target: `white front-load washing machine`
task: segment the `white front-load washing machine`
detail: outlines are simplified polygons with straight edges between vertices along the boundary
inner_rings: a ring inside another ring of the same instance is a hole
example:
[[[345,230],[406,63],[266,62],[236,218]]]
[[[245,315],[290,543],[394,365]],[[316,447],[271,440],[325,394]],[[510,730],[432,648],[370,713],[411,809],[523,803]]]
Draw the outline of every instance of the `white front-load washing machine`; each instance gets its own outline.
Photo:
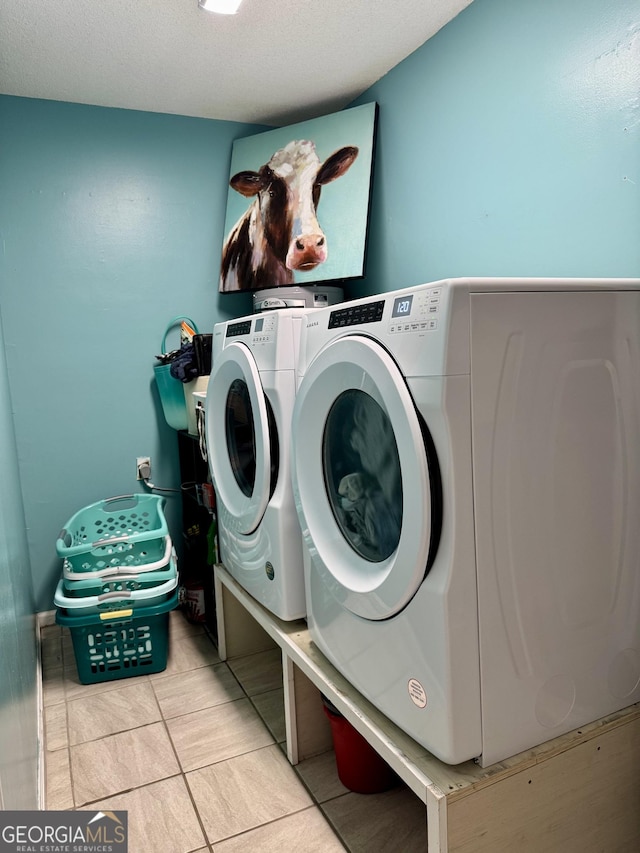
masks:
[[[281,619],[289,621],[305,616],[301,537],[293,499],[290,472],[291,420],[296,389],[296,365],[301,325],[306,309],[289,308],[249,316],[215,324],[212,345],[212,370],[207,388],[205,424],[209,465],[216,494],[220,559],[231,575],[257,600]]]
[[[292,473],[296,505],[303,533],[307,614],[311,638],[353,685],[401,728],[447,764],[476,758],[484,767],[640,700],[640,280],[456,279],[418,286],[319,310],[306,318],[301,341],[298,388],[293,417]]]

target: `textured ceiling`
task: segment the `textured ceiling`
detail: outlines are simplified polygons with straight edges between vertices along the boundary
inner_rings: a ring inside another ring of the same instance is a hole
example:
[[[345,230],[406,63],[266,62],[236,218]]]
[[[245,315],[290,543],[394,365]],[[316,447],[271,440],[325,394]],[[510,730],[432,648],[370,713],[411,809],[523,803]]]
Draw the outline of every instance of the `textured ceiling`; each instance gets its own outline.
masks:
[[[0,92],[5,94],[279,126],[341,109],[427,40],[469,4],[468,0],[245,0],[236,16],[223,16],[201,11],[196,0],[0,0]]]

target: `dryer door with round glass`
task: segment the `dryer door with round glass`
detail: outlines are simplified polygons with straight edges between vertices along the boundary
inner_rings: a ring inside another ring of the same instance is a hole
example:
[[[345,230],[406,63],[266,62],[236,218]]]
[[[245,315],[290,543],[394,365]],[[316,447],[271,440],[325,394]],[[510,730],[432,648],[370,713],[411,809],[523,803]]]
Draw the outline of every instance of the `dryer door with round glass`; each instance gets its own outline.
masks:
[[[432,561],[440,534],[440,499],[437,466],[426,425],[420,419],[404,379],[393,359],[382,346],[367,337],[355,334],[337,339],[318,354],[301,383],[294,411],[293,477],[297,508],[314,570],[321,573],[324,584],[344,607],[364,618],[377,620],[388,618],[401,610],[415,594]]]
[[[270,406],[263,390],[258,369],[250,350],[243,343],[235,342],[224,349],[214,366],[209,382],[206,401],[206,424],[207,445],[210,467],[218,501],[223,503],[239,534],[249,534],[257,528],[263,516],[274,488],[278,465],[278,442]]]

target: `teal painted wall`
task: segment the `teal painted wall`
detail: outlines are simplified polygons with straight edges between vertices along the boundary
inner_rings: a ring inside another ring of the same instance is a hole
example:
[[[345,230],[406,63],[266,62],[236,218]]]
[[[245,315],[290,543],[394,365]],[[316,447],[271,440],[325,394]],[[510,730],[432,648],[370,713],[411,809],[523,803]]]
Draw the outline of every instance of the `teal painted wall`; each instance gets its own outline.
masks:
[[[640,11],[637,0],[534,0],[516,3],[506,0],[476,0],[438,34],[364,93],[355,104],[377,101],[380,107],[366,281],[348,286],[349,296],[367,295],[451,276],[640,276]]]
[[[205,330],[224,317],[251,312],[247,295],[217,295],[216,279],[222,239],[232,139],[263,129],[231,123],[6,97],[0,99],[0,223],[4,236],[3,275],[0,293],[37,608],[49,609],[58,568],[53,546],[58,529],[76,509],[99,498],[137,488],[133,475],[135,456],[151,454],[155,483],[177,485],[175,435],[162,421],[152,380],[152,366],[165,322],[176,314],[187,313]],[[378,101],[380,108],[367,278],[345,287],[348,298],[456,275],[640,275],[640,217],[638,152],[639,28],[636,0],[620,0],[604,5],[596,0],[542,0],[514,5],[506,0],[478,0],[363,95],[356,103]],[[167,498],[171,519],[177,501]]]
[[[232,139],[263,129],[234,123],[6,97],[0,99],[0,227],[4,239],[0,301],[5,323],[5,342],[37,610],[53,610],[53,593],[60,570],[54,543],[63,524],[80,508],[97,500],[137,490],[134,465],[137,455],[151,455],[153,482],[161,486],[179,487],[176,435],[163,421],[153,379],[154,355],[159,352],[165,324],[176,315],[187,314],[207,333],[219,319],[252,312],[247,294],[217,294],[217,287]],[[178,496],[167,496],[167,514],[176,543],[180,538]]]
[[[0,809],[33,809],[38,807],[37,790],[37,749],[38,745],[36,675],[36,638],[31,577],[24,513],[21,497],[18,463],[4,346],[2,318],[0,310]],[[0,246],[4,235],[0,229]]]
[[[53,548],[59,528],[78,508],[109,495],[135,490],[135,456],[151,454],[156,484],[178,486],[175,433],[163,423],[151,372],[164,325],[174,315],[187,313],[207,332],[218,320],[252,311],[247,295],[218,295],[216,280],[222,240],[232,139],[264,129],[253,126],[0,96],[0,300],[6,357],[0,340],[0,594],[0,731],[0,782],[8,809],[6,776],[16,766],[25,767],[24,808],[33,798],[34,713],[30,562],[37,610],[49,610],[60,567]],[[456,275],[509,275],[640,276],[640,55],[640,19],[636,0],[529,0],[477,0],[450,24],[354,102],[380,104],[367,278],[344,288],[349,298]],[[168,516],[177,535],[177,500],[168,497]],[[27,529],[26,542],[20,503],[21,481]]]

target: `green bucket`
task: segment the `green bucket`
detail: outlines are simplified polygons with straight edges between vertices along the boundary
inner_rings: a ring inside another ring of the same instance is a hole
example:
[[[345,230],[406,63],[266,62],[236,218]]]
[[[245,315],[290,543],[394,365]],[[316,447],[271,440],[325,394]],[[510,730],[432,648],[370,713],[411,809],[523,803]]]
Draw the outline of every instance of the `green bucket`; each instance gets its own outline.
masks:
[[[167,424],[176,430],[186,430],[188,426],[188,412],[183,383],[171,375],[171,363],[154,365],[154,375],[159,394],[164,416]],[[163,337],[161,347],[162,356],[167,354],[166,344],[168,333],[185,319],[197,333],[197,327],[189,317],[176,317],[168,324]]]

